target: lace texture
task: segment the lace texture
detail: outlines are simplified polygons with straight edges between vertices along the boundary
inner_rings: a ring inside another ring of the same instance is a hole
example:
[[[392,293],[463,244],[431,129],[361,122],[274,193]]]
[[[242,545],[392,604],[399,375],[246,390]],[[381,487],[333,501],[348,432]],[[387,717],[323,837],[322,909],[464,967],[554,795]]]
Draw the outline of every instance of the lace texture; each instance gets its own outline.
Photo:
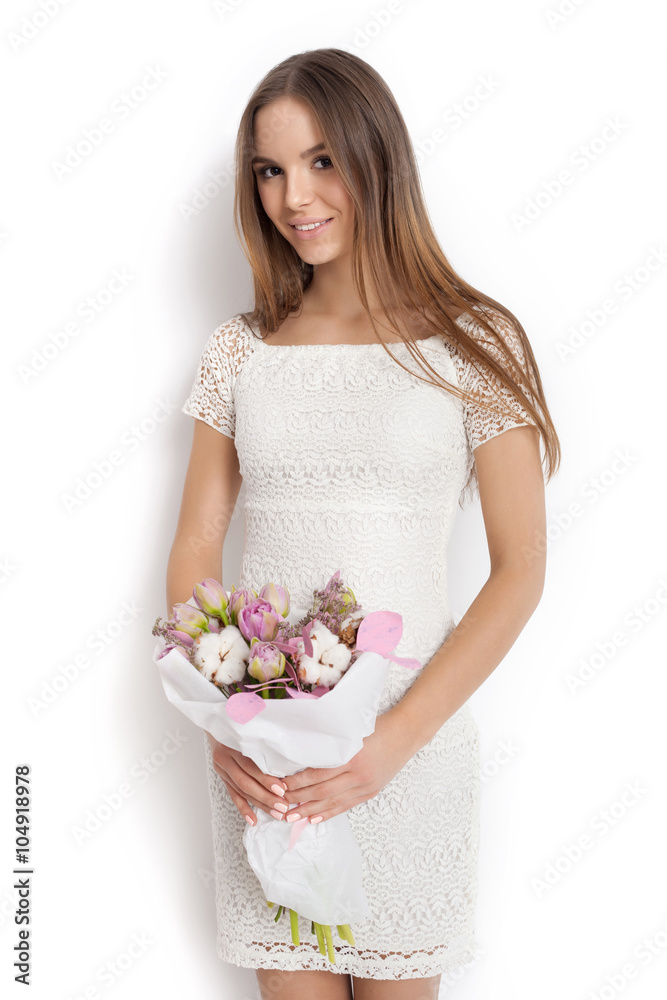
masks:
[[[404,632],[395,652],[399,657],[416,657],[425,666],[454,628],[447,595],[447,546],[460,495],[473,464],[472,448],[529,419],[509,396],[500,394],[516,416],[501,416],[462,401],[446,390],[426,383],[411,373],[425,374],[401,342],[389,348],[411,371],[405,372],[378,343],[275,345],[261,341],[239,314],[217,328],[206,342],[192,389],[182,411],[234,438],[245,491],[245,543],[238,586],[257,589],[270,580],[288,586],[293,604],[306,607],[315,587],[321,588],[338,568],[366,612],[390,609],[403,615]],[[373,916],[354,925],[355,949],[335,936],[336,966],[319,953],[308,921],[300,919],[300,946],[292,945],[287,916],[276,923],[246,858],[242,840],[245,823],[213,767],[209,741],[204,737],[216,868],[217,954],[225,961],[245,967],[289,970],[322,969],[366,978],[400,980],[453,972],[479,955],[474,932],[480,804],[479,731],[466,703],[374,798],[347,811],[364,859],[364,886]],[[438,335],[418,343],[431,365],[446,380],[494,401],[493,391],[466,360]],[[396,705],[419,674],[393,663],[380,702],[380,714]],[[470,315],[457,319],[481,334],[485,333]]]

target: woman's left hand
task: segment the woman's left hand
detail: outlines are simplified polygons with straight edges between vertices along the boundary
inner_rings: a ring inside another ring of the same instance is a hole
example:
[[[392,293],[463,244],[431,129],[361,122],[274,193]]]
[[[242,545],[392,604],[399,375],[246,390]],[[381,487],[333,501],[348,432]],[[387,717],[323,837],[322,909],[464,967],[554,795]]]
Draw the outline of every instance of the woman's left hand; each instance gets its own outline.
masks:
[[[328,768],[308,768],[280,779],[287,789],[284,800],[290,808],[285,815],[285,819],[296,813],[295,818],[308,818],[310,822],[317,817],[327,820],[377,795],[394,776],[399,772],[415,751],[409,748],[409,736],[398,714],[391,709],[377,717],[374,732],[364,739],[362,749],[343,766]]]

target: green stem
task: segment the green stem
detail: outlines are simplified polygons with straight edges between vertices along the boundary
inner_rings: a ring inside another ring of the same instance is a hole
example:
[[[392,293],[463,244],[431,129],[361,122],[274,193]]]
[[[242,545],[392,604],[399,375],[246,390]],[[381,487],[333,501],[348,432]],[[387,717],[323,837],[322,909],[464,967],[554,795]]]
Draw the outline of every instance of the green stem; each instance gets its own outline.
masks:
[[[330,925],[325,925],[323,929],[326,942],[326,946],[328,954],[329,960],[331,963],[335,964],[335,955],[333,945],[331,928]]]
[[[292,940],[294,944],[298,946],[300,943],[298,925],[298,915],[296,911],[290,909],[290,919]]]
[[[315,929],[317,937],[318,945],[320,953],[324,955],[326,954],[326,950],[324,942],[324,937],[322,927],[319,923],[315,922]]]

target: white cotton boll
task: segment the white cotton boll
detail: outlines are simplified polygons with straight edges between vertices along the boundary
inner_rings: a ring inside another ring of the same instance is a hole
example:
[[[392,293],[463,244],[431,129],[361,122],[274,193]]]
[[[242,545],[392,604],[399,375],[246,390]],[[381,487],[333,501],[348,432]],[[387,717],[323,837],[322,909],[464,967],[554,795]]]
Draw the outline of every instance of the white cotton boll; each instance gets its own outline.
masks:
[[[321,659],[323,664],[329,666],[334,669],[343,672],[349,664],[351,657],[351,652],[348,647],[342,643],[338,642],[335,646],[323,652]]]
[[[315,619],[309,633],[312,640],[314,634],[319,650],[326,650],[334,646],[338,643],[338,636],[330,631],[321,620]]]
[[[219,684],[229,684],[242,681],[249,659],[249,648],[239,629],[235,626],[229,624],[219,633],[202,633],[195,641],[194,662],[206,678]]]
[[[310,685],[322,685],[330,687],[338,682],[349,664],[352,653],[320,620],[316,620],[310,628],[309,633],[313,648],[313,656],[308,658],[303,651],[303,640],[300,640],[298,647],[301,652],[299,658],[297,673],[300,680]]]

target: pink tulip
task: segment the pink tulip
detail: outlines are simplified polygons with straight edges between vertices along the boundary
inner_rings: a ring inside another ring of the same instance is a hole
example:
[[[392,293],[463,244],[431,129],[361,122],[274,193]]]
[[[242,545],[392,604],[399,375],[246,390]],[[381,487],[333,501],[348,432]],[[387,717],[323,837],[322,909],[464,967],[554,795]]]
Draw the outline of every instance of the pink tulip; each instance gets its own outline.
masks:
[[[256,598],[249,604],[241,609],[237,618],[237,625],[246,640],[250,643],[254,637],[264,642],[269,642],[276,637],[278,626],[283,619],[273,608],[270,603],[260,598]]]
[[[211,620],[203,611],[188,604],[182,603],[174,604],[173,617],[170,623],[176,629],[187,634],[193,638],[197,638],[202,631],[219,631],[219,627],[211,628]]]
[[[202,582],[195,585],[193,591],[193,598],[199,606],[206,614],[214,617],[223,618],[224,614],[229,602],[229,597],[219,582],[212,578],[206,578]]]
[[[263,586],[259,592],[259,597],[269,602],[278,614],[285,618],[289,615],[290,604],[289,590],[272,582]]]
[[[251,590],[242,588],[236,591],[232,585],[227,612],[231,623],[238,623],[238,615],[241,610],[253,601],[257,599],[257,594]]]
[[[284,674],[286,660],[284,654],[269,642],[262,642],[258,640],[253,640],[250,646],[250,661],[248,667],[248,673],[260,683],[276,679]]]

